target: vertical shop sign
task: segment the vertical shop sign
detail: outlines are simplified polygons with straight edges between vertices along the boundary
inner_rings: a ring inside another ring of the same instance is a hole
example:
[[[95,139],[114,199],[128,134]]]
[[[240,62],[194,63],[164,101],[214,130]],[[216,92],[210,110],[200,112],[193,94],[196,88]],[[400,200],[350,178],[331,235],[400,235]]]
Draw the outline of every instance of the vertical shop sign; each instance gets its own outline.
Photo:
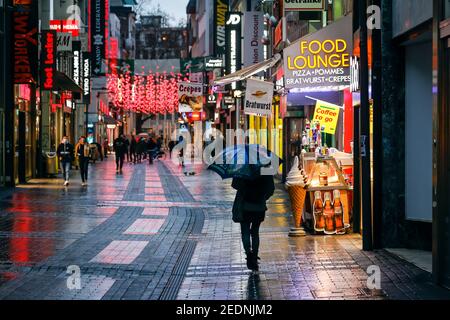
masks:
[[[86,104],[90,104],[91,96],[90,98],[91,90],[91,70],[90,72],[91,64],[91,60],[90,58],[91,56],[89,52],[82,52],[82,75],[83,81],[82,85],[83,93],[83,103]]]
[[[226,21],[226,15],[228,11],[229,5],[229,0],[214,0],[214,52],[216,56],[224,55],[226,52],[226,41],[225,37]]]
[[[264,49],[261,40],[264,34],[264,22],[263,13],[259,11],[252,12],[244,12],[244,60],[243,62],[245,67],[253,65],[263,61],[264,57]]]
[[[226,55],[225,64],[226,73],[229,74],[233,73],[241,69],[242,63],[241,51],[242,49],[241,32],[242,20],[240,12],[231,12],[227,14],[226,25],[226,50],[228,54]],[[232,89],[236,89],[236,83],[232,83]]]
[[[27,84],[37,81],[38,65],[38,1],[36,0],[13,1],[14,6],[14,10],[12,14],[12,23],[13,39],[12,48],[13,79],[13,83],[18,84]]]
[[[105,37],[106,25],[106,5],[104,0],[90,0],[90,38],[92,58],[92,74],[97,76],[104,75],[103,65],[103,61],[106,56],[106,41]]]
[[[40,61],[41,81],[42,90],[46,90],[48,91],[54,89],[54,84],[56,69],[56,57],[57,39],[57,35],[55,31],[49,30],[42,31],[41,44],[41,57]]]
[[[73,53],[74,57],[73,58],[73,79],[77,85],[81,86],[82,80],[81,70],[82,66],[82,64],[81,41],[74,41],[72,45]]]

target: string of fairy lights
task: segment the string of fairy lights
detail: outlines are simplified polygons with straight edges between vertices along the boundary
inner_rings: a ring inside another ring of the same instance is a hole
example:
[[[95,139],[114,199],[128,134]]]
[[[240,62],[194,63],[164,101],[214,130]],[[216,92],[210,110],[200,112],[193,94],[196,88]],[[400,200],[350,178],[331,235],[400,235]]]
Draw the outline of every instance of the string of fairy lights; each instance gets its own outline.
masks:
[[[107,77],[108,100],[117,108],[121,108],[125,111],[136,112],[146,114],[170,114],[178,112],[178,84],[179,82],[188,80],[188,75],[174,72],[154,72],[151,70],[146,71],[144,67],[139,73],[127,71],[120,73],[110,73]]]

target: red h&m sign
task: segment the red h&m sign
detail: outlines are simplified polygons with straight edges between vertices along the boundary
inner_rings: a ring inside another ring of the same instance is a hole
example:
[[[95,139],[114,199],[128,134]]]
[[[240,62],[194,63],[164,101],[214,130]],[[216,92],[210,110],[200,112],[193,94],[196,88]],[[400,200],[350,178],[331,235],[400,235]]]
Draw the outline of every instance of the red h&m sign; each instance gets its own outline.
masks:
[[[13,43],[12,45],[13,83],[18,84],[27,84],[36,82],[37,78],[38,36],[38,0],[29,0],[20,2],[15,0],[14,5],[14,11],[12,14],[12,19]]]
[[[77,20],[50,20],[49,25],[50,23],[50,30],[54,30],[58,32],[66,33],[70,33],[74,37],[75,37],[79,36],[80,28],[80,27]]]
[[[56,31],[47,30],[42,32],[42,37],[41,44],[42,42],[41,59],[41,67],[40,65],[41,73],[41,84],[43,90],[50,90],[54,89],[54,81],[56,69],[56,54],[57,38]]]

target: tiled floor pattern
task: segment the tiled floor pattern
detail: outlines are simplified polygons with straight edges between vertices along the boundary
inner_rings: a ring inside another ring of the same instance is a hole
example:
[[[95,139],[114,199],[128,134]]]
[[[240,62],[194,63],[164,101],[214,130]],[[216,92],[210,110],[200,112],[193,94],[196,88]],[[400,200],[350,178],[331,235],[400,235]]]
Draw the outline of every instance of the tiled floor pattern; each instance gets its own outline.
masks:
[[[117,241],[113,241],[104,249],[96,256],[89,262],[92,262],[110,264],[131,264],[140,254],[148,244],[148,241]]]

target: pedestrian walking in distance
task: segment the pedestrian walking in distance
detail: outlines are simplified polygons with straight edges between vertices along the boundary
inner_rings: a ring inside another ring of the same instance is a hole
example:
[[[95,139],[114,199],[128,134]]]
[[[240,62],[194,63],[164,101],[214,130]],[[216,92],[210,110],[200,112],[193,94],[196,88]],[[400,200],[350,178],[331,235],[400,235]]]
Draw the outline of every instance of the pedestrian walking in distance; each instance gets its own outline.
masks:
[[[154,163],[153,162],[155,155],[157,151],[157,144],[154,139],[153,137],[149,137],[148,141],[147,142],[146,148],[149,159],[149,163],[150,165]]]
[[[170,141],[168,144],[170,158],[172,158],[172,152],[175,146],[175,141],[171,140]]]
[[[87,186],[88,176],[88,168],[91,155],[91,149],[84,136],[80,137],[79,141],[75,149],[76,156],[78,160],[82,182],[82,186]]]
[[[113,146],[114,150],[116,159],[116,173],[119,174],[123,174],[122,170],[125,159],[125,156],[127,152],[128,146],[127,148],[126,137],[122,134],[114,141]]]
[[[130,148],[130,152],[131,160],[135,165],[136,163],[136,150],[137,144],[136,139],[134,135],[132,135],[131,137]]]
[[[109,148],[109,142],[107,138],[105,138],[103,142],[103,154],[105,159],[108,158]]]
[[[70,175],[70,171],[74,155],[74,149],[73,145],[69,143],[69,140],[67,136],[64,136],[60,145],[58,146],[57,153],[62,169],[63,175],[64,181],[65,179],[64,186],[68,186],[69,184]]]
[[[241,234],[243,246],[246,254],[247,266],[251,271],[259,271],[258,261],[259,245],[260,245],[259,230],[261,224],[264,220],[267,209],[266,202],[274,193],[275,188],[273,176],[267,175],[260,175],[252,180],[235,177],[233,179],[232,186],[237,192],[233,207],[233,221],[241,224]]]
[[[140,163],[141,163],[143,156],[144,153],[145,155],[146,147],[146,143],[145,138],[141,137],[138,142],[136,148],[137,158],[137,162]]]
[[[124,134],[123,136],[125,140],[126,148],[126,154],[127,162],[129,163],[131,162],[130,149],[130,142],[126,136]]]

